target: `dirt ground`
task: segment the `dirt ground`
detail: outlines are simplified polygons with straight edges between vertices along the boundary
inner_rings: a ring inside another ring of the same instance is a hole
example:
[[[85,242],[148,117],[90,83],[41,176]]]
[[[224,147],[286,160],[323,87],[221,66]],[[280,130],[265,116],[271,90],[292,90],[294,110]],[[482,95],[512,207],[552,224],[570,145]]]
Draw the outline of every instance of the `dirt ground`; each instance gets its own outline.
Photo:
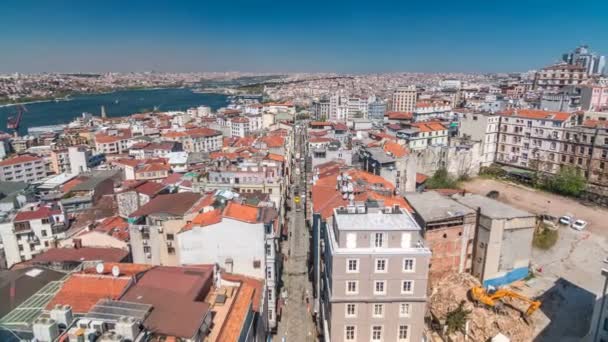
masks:
[[[600,273],[602,267],[608,267],[603,261],[608,255],[608,209],[594,206],[588,206],[571,199],[518,185],[495,180],[478,178],[461,185],[464,189],[470,192],[484,195],[493,189],[500,192],[498,200],[524,210],[537,214],[547,214],[558,217],[568,213],[589,222],[587,229],[581,232],[562,226],[558,229],[559,237],[556,245],[547,251],[532,249],[532,266],[536,271],[536,277],[526,283],[522,291],[526,295],[540,298],[543,302],[540,311],[534,315],[537,336],[534,341],[580,341],[588,332],[596,296],[601,293],[604,280]]]

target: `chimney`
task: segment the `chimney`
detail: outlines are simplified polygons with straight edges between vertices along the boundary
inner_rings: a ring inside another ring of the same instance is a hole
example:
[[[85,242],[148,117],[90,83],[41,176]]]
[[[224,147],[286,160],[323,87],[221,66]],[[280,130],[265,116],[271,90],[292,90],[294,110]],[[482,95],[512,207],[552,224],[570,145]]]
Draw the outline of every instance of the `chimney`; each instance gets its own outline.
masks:
[[[82,242],[80,238],[76,238],[78,239],[73,239],[74,248],[77,249],[82,248]]]

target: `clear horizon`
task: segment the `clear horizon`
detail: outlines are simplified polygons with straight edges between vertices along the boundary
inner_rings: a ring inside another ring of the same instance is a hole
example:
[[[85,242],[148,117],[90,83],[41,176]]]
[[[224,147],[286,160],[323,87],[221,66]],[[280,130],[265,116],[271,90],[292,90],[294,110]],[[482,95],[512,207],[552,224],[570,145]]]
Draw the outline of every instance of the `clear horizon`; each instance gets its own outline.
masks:
[[[596,53],[608,55],[608,21],[604,19],[608,13],[608,1],[591,0],[577,7],[566,1],[530,1],[516,0],[502,6],[484,1],[436,1],[432,3],[377,1],[373,3],[357,1],[289,3],[266,1],[234,1],[227,3],[136,1],[122,2],[111,0],[102,2],[57,1],[17,2],[3,5],[0,14],[0,39],[5,47],[0,55],[0,73],[85,73],[158,71],[163,72],[211,72],[290,73],[325,73],[358,74],[405,72],[440,73],[489,73],[522,72],[543,67],[559,60],[561,54],[585,43]]]

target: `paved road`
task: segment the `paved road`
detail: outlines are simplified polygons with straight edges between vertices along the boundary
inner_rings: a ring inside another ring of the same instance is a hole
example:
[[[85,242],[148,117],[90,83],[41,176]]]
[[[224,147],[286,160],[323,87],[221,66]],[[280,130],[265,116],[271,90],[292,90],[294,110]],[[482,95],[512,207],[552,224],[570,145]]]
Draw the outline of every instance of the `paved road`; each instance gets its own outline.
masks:
[[[274,340],[279,342],[284,336],[287,342],[306,341],[316,341],[316,335],[310,312],[312,305],[312,288],[308,278],[308,270],[307,259],[309,248],[309,233],[305,223],[304,210],[297,212],[295,203],[291,203],[293,209],[289,213],[288,240],[284,243],[282,251],[288,256],[283,270],[284,292],[286,296],[286,303],[283,308],[281,320],[278,325],[277,334]],[[295,183],[303,192],[304,188],[304,175],[300,174]],[[296,148],[300,149],[302,155],[303,138],[299,136],[296,141]],[[294,197],[292,186],[291,195],[292,201]],[[310,304],[305,303],[307,296]],[[304,170],[301,164],[299,169]]]

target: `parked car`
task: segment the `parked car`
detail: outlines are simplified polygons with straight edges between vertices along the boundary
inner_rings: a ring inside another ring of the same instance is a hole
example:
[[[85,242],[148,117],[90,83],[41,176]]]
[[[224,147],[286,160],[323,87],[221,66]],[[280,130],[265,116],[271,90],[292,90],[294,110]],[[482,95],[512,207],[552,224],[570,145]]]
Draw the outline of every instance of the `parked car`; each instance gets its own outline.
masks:
[[[580,231],[585,229],[588,223],[586,221],[579,219],[572,223],[572,228]]]
[[[574,218],[572,216],[566,215],[561,217],[560,216],[559,223],[560,223],[564,225],[568,225],[569,226],[571,225]]]

